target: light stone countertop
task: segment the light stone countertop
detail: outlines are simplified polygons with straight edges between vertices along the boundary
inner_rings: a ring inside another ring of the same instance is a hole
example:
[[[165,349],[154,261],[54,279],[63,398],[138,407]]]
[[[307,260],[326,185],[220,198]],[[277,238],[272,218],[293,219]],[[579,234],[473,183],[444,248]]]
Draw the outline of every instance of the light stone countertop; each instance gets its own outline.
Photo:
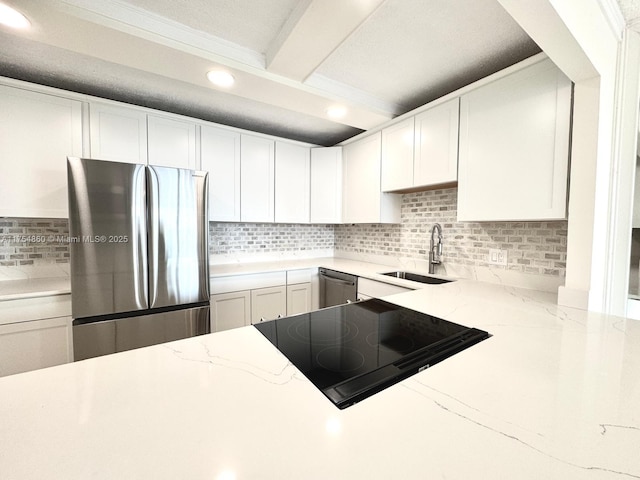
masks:
[[[640,322],[555,306],[555,295],[473,281],[462,280],[386,297],[389,301],[489,332],[494,336],[345,410],[339,410],[253,327],[246,327],[8,377],[0,378],[0,476],[4,479],[188,479],[192,480],[267,479],[526,479],[640,479]]]
[[[70,294],[70,277],[50,277],[48,278],[34,278],[6,280],[0,281],[0,301],[21,299]]]
[[[282,271],[321,267],[332,268],[359,276],[363,276],[411,288],[421,287],[421,285],[385,276],[378,275],[379,272],[394,271],[395,267],[346,259],[330,257],[272,261],[264,262],[252,262],[225,264],[210,264],[210,277],[214,278],[232,275],[244,275],[277,271]],[[51,296],[55,295],[70,294],[70,276],[58,276],[56,277],[34,278],[15,278],[0,281],[0,301]],[[419,272],[416,268],[412,270]]]
[[[335,257],[314,258],[248,263],[239,263],[216,265],[210,265],[210,277],[213,278],[237,275],[245,275],[279,271],[286,271],[302,269],[323,267],[354,275],[414,289],[423,288],[424,284],[414,282],[383,275],[381,273],[399,270],[398,267]],[[407,269],[415,273],[427,274],[427,271],[417,268]],[[441,275],[431,275],[435,277],[452,279],[454,278]]]

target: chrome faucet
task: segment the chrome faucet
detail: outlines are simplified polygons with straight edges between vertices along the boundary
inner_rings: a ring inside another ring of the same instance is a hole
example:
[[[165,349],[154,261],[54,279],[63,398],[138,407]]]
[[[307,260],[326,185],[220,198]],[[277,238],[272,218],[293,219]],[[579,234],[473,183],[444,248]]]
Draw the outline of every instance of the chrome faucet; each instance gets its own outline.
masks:
[[[428,272],[431,274],[435,273],[435,265],[441,264],[442,250],[442,229],[440,224],[435,223],[431,230],[430,246],[429,255],[429,267]],[[437,242],[433,237],[437,230]]]

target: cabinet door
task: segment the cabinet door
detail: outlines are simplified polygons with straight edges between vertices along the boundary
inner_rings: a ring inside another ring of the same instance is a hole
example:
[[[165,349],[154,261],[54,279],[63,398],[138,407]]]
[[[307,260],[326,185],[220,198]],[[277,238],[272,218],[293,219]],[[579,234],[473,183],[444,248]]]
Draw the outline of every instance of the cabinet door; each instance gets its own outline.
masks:
[[[287,302],[287,315],[294,315],[308,312],[312,310],[312,288],[311,283],[305,283],[301,284],[287,285],[287,294],[286,298]]]
[[[195,123],[164,117],[149,115],[147,120],[148,128],[148,165],[193,169],[199,168],[196,163],[196,127]]]
[[[211,331],[216,332],[244,326],[250,324],[251,313],[251,296],[250,291],[240,291],[236,292],[212,295],[210,298],[211,318]]]
[[[201,128],[201,169],[209,172],[209,221],[240,221],[240,134],[226,130],[204,125]]]
[[[571,97],[571,83],[548,59],[479,88],[461,98],[458,206],[458,221],[536,220],[565,219],[566,213]]]
[[[80,102],[55,96],[42,94],[0,85],[0,159],[2,159],[2,173],[0,177],[0,190],[2,197],[0,204],[0,216],[25,217],[68,218],[67,193],[67,177],[66,156],[82,156],[82,115]]]
[[[342,218],[342,147],[328,147],[324,148],[311,148],[311,175],[310,198],[310,222],[320,224],[324,223],[329,224],[340,223]]]
[[[343,149],[344,162],[343,167],[344,176],[343,181],[343,223],[400,223],[400,216],[401,196],[396,194],[382,194],[380,181],[381,169],[380,157],[381,153],[381,133],[379,132],[365,138],[346,145]]]
[[[310,148],[276,141],[275,148],[275,223],[309,223],[310,213]]]
[[[73,361],[73,350],[71,317],[60,317],[47,319],[0,325],[0,376],[9,375],[62,364]]]
[[[381,183],[382,187],[382,191],[389,191],[410,188],[414,185],[414,118],[412,117],[382,130],[381,146],[382,150],[381,164],[382,172]]]
[[[274,222],[274,141],[246,135],[241,135],[241,222]]]
[[[97,103],[91,103],[90,108],[90,140],[91,158],[130,163],[147,164],[147,116],[144,112],[133,109]]]
[[[251,323],[254,324],[264,320],[272,320],[282,316],[286,316],[286,286],[281,286],[257,289],[251,291]]]
[[[424,186],[457,182],[458,150],[459,99],[456,98],[447,102],[421,113],[415,117],[415,129],[414,186]]]

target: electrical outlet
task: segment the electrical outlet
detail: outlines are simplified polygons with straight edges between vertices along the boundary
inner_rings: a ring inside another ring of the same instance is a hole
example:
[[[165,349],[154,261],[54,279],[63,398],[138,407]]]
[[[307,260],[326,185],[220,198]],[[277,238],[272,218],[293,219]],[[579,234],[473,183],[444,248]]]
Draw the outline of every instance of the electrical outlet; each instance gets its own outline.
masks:
[[[507,250],[495,249],[489,249],[489,255],[488,264],[501,265],[507,266]]]

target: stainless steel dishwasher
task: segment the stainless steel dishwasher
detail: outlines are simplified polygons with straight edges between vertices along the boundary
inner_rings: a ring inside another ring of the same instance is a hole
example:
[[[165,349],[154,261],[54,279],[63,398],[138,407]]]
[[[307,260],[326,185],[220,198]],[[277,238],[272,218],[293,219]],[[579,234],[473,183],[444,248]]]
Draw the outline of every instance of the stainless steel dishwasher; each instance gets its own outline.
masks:
[[[319,307],[322,308],[354,302],[356,301],[357,291],[357,276],[352,275],[324,268],[319,268],[319,280],[320,292]]]

